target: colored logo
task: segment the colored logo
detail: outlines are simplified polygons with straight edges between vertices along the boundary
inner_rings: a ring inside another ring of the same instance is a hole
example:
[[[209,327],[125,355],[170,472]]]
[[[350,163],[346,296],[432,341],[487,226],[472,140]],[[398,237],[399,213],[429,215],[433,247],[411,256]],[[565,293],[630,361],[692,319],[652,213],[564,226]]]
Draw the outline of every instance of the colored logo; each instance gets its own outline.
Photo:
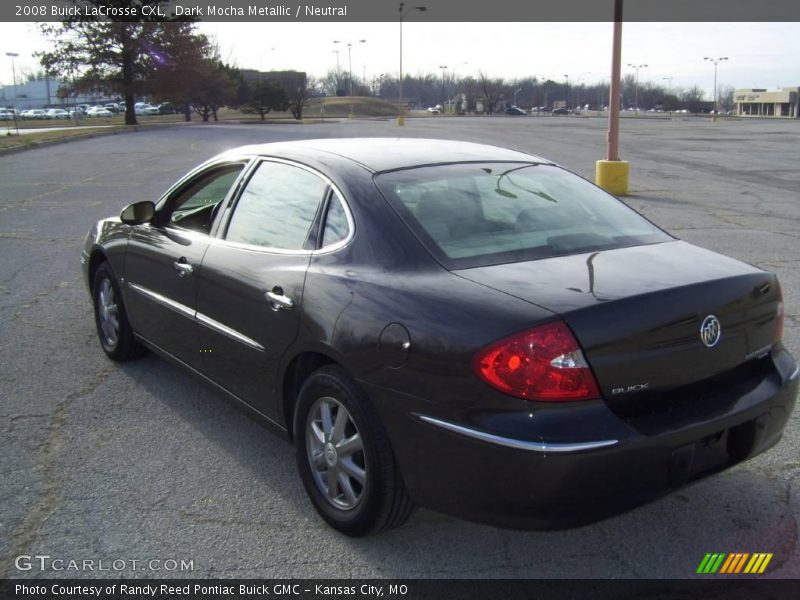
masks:
[[[773,553],[707,553],[697,568],[696,574],[763,574],[773,556]]]

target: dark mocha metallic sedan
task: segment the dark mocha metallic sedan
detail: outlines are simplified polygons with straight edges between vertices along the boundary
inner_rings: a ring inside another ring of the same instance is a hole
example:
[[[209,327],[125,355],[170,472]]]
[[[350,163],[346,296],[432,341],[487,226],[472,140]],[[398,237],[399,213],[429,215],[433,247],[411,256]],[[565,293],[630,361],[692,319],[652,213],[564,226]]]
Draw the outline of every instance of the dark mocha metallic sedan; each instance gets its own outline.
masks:
[[[547,160],[507,149],[450,141],[383,139],[336,139],[242,147],[211,159],[174,185],[157,203],[141,202],[125,207],[120,217],[99,221],[87,236],[82,261],[93,300],[100,345],[112,360],[129,360],[148,348],[188,368],[295,442],[299,474],[316,509],[329,524],[348,535],[363,535],[401,525],[416,505],[500,526],[546,528],[570,526],[606,517],[765,451],[779,440],[797,397],[798,365],[782,345],[783,302],[776,275],[673,238],[607,193]]]

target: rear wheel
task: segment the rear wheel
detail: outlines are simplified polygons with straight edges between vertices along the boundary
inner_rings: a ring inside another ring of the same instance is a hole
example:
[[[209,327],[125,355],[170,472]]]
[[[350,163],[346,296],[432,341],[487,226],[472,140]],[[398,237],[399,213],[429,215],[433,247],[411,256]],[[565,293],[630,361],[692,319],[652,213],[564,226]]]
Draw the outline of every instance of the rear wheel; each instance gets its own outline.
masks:
[[[406,522],[414,508],[404,484],[387,437],[373,407],[344,370],[335,366],[325,366],[311,375],[301,389],[296,406],[294,424],[298,469],[305,488],[317,511],[333,527],[346,535],[362,536],[396,527]]]
[[[93,280],[93,299],[96,327],[101,346],[108,357],[116,361],[124,361],[139,357],[144,353],[144,348],[135,338],[127,318],[121,294],[115,277],[108,263],[104,262],[98,267]]]

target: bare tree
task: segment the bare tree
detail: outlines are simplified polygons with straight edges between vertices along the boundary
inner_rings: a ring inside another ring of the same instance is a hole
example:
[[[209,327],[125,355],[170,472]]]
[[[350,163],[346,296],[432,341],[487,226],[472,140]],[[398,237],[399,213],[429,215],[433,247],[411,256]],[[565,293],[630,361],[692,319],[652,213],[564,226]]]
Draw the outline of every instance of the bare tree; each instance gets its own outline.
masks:
[[[503,88],[505,85],[503,78],[489,78],[486,73],[480,71],[478,76],[482,97],[484,112],[491,115],[495,112],[497,103],[503,98]]]
[[[289,109],[296,120],[301,120],[305,106],[307,105],[314,91],[315,83],[313,79],[309,79],[305,73],[301,73],[302,77],[298,77],[296,81],[286,84],[285,89],[289,105]]]

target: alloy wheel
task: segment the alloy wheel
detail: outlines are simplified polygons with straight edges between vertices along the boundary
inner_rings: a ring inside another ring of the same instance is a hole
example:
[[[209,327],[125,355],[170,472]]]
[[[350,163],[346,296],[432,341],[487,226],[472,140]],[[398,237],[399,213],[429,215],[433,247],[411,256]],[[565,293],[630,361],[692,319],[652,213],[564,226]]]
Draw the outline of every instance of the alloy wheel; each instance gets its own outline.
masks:
[[[362,439],[352,416],[341,402],[328,396],[317,399],[308,414],[306,429],[306,451],[313,478],[320,492],[329,503],[340,510],[350,510],[356,507],[362,499],[368,478]]]
[[[117,303],[112,283],[109,278],[104,278],[101,283],[96,302],[97,306],[98,323],[104,345],[111,351],[117,346],[119,339],[119,322],[118,317],[119,307]]]

